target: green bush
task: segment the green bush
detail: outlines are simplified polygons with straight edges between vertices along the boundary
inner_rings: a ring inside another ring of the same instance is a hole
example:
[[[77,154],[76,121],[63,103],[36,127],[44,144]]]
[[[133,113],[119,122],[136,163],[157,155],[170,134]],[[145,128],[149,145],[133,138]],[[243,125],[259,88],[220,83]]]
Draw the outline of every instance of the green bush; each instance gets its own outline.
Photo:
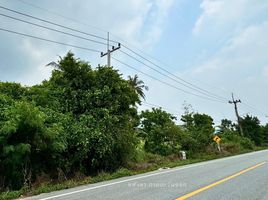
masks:
[[[242,148],[246,150],[253,150],[255,145],[253,144],[255,143],[248,138],[241,138],[241,139],[240,143]]]
[[[141,139],[137,146],[135,150],[133,155],[132,156],[130,160],[136,162],[141,162],[145,161],[146,157],[146,152],[144,148],[144,143],[146,143],[142,140]]]
[[[213,142],[212,139],[213,134],[214,130],[213,125],[213,121],[212,117],[206,114],[201,114],[191,112],[193,113],[187,113],[184,115],[182,115],[181,119],[184,123],[183,126],[185,130],[189,135],[191,137],[189,141],[194,147],[190,147],[191,151],[196,152],[205,151],[206,148]]]
[[[222,142],[223,143],[232,141],[231,142],[239,143],[241,140],[242,139],[238,132],[230,130],[226,130],[219,136],[221,136]]]
[[[225,130],[221,135],[222,143],[224,144],[228,144],[229,147],[226,148],[233,148],[231,146],[234,145],[235,144],[240,145],[240,149],[250,150],[254,149],[254,145],[255,146],[253,141],[246,137],[241,137],[238,132],[230,130]],[[237,149],[239,147],[234,147],[233,146],[234,150],[235,152]],[[231,145],[230,147],[230,143]],[[235,149],[236,148],[236,150]]]
[[[222,150],[223,150],[230,153],[235,154],[235,153],[239,153],[241,148],[240,149],[240,145],[239,143],[229,142],[221,145]]]
[[[20,102],[15,102],[13,106],[8,107],[3,114],[5,119],[1,122],[0,135],[0,143],[1,141],[0,150],[0,180],[4,180],[3,185],[10,188],[20,189],[24,185],[30,185],[37,173],[42,170],[46,170],[48,166],[52,166],[56,159],[56,156],[66,148],[66,144],[64,138],[61,125],[59,124],[47,121],[47,117],[45,113],[41,112],[34,104],[22,101]]]
[[[181,128],[175,124],[173,120],[174,118],[173,116],[160,108],[154,109],[153,107],[152,111],[147,110],[142,112],[141,117],[141,136],[145,142],[145,146],[144,147],[146,151],[154,154],[158,154],[164,156],[174,154],[178,154],[181,147],[181,136],[183,132]]]

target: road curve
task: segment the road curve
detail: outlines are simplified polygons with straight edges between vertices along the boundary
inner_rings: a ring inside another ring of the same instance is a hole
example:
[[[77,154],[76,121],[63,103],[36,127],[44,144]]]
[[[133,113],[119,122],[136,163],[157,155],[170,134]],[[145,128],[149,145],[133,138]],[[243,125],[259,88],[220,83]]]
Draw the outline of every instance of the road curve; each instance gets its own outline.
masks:
[[[47,200],[53,199],[58,200],[86,200],[90,199],[95,200],[158,200],[181,200],[185,199],[198,200],[229,200],[236,199],[251,200],[253,199],[268,200],[268,150],[255,152],[209,161],[168,169],[156,171],[139,175],[121,178],[109,181],[102,182],[54,192],[41,194],[37,196],[30,197],[25,199],[30,200],[34,200],[38,199]]]

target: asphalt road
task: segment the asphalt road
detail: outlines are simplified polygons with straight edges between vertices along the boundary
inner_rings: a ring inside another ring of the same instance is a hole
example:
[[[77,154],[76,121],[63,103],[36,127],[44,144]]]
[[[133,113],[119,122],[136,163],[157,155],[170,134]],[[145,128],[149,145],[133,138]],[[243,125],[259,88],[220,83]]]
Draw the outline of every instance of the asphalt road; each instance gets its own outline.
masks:
[[[257,199],[260,200],[268,200],[268,150],[256,152],[220,159],[169,169],[160,170],[140,175],[116,179],[111,181],[107,181],[99,183],[43,194],[26,199],[39,199],[46,200],[50,199],[63,200],[77,199],[86,200],[138,200],[180,200],[184,199],[199,200],[230,200],[234,199],[251,200]]]

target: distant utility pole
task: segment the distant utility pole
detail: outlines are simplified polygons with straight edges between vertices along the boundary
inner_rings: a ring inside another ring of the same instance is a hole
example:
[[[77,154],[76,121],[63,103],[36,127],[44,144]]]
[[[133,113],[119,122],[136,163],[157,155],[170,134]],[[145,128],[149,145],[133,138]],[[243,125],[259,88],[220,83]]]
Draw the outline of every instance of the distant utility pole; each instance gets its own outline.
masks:
[[[112,46],[112,50],[109,49],[110,44],[109,43],[110,41],[109,36],[109,32],[107,32],[107,52],[105,53],[101,52],[101,57],[108,55],[107,56],[107,66],[110,67],[111,65],[111,53],[119,49],[120,49],[121,45],[122,44],[118,43],[118,47],[116,47]]]
[[[240,130],[240,134],[243,136],[244,136],[242,127],[241,122],[241,118],[238,113],[237,104],[237,103],[241,103],[241,102],[240,98],[239,100],[234,100],[234,96],[232,92],[232,101],[229,101],[230,104],[234,104],[235,112],[237,117],[238,125]]]

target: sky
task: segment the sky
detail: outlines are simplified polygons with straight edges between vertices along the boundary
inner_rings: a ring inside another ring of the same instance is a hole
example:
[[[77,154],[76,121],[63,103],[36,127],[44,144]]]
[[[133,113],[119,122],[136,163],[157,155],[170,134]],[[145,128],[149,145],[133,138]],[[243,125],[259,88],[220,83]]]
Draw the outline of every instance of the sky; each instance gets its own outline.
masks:
[[[268,76],[268,1],[262,0],[191,0],[100,0],[96,1],[92,0],[85,1],[79,0],[0,0],[0,6],[66,26],[77,30],[96,35],[105,39],[109,30],[110,39],[124,45],[121,49],[113,52],[111,61],[114,68],[119,70],[124,78],[137,74],[150,89],[145,92],[147,104],[142,105],[140,109],[149,109],[148,103],[161,107],[179,118],[184,112],[183,106],[190,104],[194,112],[205,113],[213,117],[215,124],[219,125],[221,119],[225,118],[236,121],[233,105],[228,103],[233,92],[236,99],[241,99],[242,103],[237,104],[241,116],[248,114],[258,117],[263,125],[268,122],[267,92]],[[53,67],[46,67],[49,62],[59,60],[59,56],[64,56],[68,51],[72,51],[76,57],[89,62],[94,67],[107,64],[107,57],[100,57],[100,53],[52,43],[14,34],[0,30],[0,53],[1,57],[0,72],[0,81],[18,82],[24,85],[40,84],[44,79],[49,79]],[[64,29],[9,11],[0,7],[0,29],[6,29],[47,39],[104,52],[108,51],[105,44],[96,43],[66,35],[11,19],[3,16],[3,14],[30,22],[56,29],[105,43],[105,40]],[[119,62],[115,58],[139,70],[136,71]],[[127,49],[134,51],[145,58],[145,60]],[[139,60],[137,61],[123,53],[127,53]],[[168,76],[163,76],[167,71],[169,72]],[[201,97],[210,95],[209,99]],[[153,69],[161,71],[161,75]],[[160,67],[166,71],[163,71],[156,67]],[[203,93],[197,92],[201,88]],[[209,94],[203,92],[209,90]]]

